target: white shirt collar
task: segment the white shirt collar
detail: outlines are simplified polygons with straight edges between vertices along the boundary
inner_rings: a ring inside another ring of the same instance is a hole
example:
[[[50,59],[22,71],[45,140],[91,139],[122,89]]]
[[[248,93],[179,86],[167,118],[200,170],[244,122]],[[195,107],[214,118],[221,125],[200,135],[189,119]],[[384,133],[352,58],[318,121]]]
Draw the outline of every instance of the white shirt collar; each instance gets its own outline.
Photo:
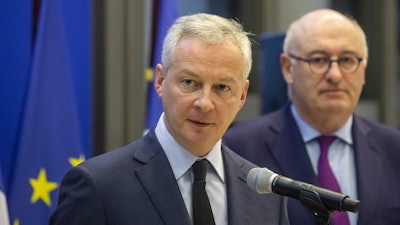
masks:
[[[291,107],[291,111],[294,118],[299,128],[304,142],[306,143],[313,140],[317,137],[321,135],[321,133],[311,126],[305,121],[304,121],[298,113],[294,105],[292,103]],[[343,126],[336,131],[331,134],[335,136],[342,140],[351,145],[353,142],[351,129],[353,121],[353,115],[351,115]]]
[[[178,179],[186,172],[199,157],[194,155],[180,145],[173,137],[169,132],[166,127],[164,121],[164,112],[160,117],[158,121],[157,125],[155,129],[156,136],[166,155],[172,168],[175,178]],[[201,158],[206,158],[212,165],[222,182],[225,182],[223,162],[221,148],[221,141],[220,139],[208,154]]]

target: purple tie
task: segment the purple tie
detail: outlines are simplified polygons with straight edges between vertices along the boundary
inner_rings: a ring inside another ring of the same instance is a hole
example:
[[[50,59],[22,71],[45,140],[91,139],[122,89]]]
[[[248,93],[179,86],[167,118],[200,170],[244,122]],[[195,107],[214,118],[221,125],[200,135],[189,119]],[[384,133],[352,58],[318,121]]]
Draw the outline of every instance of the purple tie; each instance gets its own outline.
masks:
[[[320,186],[327,189],[337,192],[341,193],[341,190],[339,184],[334,175],[329,163],[328,154],[329,145],[337,138],[333,136],[319,136],[317,139],[320,145],[321,151],[318,163],[318,174],[317,178]],[[331,213],[331,218],[333,225],[350,225],[348,216],[346,212],[335,211]]]

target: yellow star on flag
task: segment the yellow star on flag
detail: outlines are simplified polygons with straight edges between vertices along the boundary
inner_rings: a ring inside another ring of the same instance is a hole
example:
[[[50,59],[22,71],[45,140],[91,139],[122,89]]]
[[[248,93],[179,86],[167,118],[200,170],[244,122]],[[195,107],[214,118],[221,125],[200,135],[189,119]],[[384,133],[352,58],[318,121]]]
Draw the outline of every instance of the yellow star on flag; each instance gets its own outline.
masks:
[[[20,223],[19,224],[19,219],[15,219],[13,223],[13,225],[19,225]]]
[[[51,206],[51,203],[50,192],[57,188],[57,186],[58,186],[56,182],[51,182],[47,180],[47,177],[45,169],[41,168],[37,179],[32,178],[30,179],[30,183],[33,189],[33,192],[31,198],[31,203],[33,204],[37,202],[40,198],[47,206]]]
[[[85,159],[84,155],[81,154],[79,157],[80,158],[72,158],[74,157],[69,158],[69,162],[72,166],[73,167],[74,167],[81,163],[85,161]]]

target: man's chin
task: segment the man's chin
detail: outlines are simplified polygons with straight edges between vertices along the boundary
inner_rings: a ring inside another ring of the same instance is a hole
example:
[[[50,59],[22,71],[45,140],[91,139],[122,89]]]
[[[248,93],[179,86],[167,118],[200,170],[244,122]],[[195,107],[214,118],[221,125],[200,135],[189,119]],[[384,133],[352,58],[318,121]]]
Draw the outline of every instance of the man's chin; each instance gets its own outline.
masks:
[[[329,112],[340,113],[345,112],[349,110],[349,106],[348,104],[343,102],[344,101],[333,101],[325,103],[323,107],[324,111]]]

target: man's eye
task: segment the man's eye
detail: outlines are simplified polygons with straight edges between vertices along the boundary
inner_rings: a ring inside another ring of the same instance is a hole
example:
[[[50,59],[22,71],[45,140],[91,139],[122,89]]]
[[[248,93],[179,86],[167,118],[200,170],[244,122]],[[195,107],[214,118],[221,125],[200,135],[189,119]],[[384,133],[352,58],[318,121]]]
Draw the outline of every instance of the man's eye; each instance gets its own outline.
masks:
[[[228,86],[223,84],[219,84],[218,86],[217,84],[217,89],[223,91],[229,90],[229,87]]]
[[[352,64],[356,62],[358,60],[354,57],[342,57],[344,58],[340,58],[340,61],[347,64]]]
[[[315,68],[322,68],[326,66],[328,63],[329,65],[329,59],[325,57],[314,57],[316,58],[311,58],[310,61],[311,65]]]
[[[324,57],[314,57],[316,58],[311,58],[310,60],[312,63],[321,64],[325,63],[329,61],[330,60]]]
[[[194,83],[193,80],[188,79],[184,79],[183,82],[185,85],[189,86],[193,84]]]

